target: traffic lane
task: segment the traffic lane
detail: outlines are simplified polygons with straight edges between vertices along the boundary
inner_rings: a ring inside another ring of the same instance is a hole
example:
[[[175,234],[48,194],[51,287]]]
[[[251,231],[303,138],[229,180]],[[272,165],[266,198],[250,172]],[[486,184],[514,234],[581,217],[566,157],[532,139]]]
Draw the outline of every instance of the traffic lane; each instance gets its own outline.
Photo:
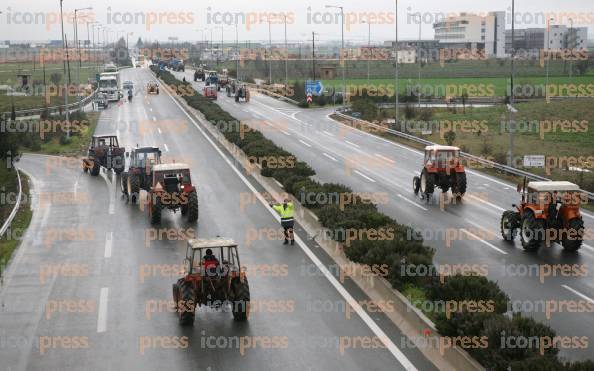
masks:
[[[88,323],[79,320],[67,321],[52,311],[60,301],[94,300],[95,284],[89,277],[92,273],[103,245],[101,221],[109,215],[107,205],[109,201],[104,180],[83,175],[79,159],[72,162],[66,158],[32,155],[24,155],[18,164],[32,179],[31,198],[33,217],[9,268],[0,292],[4,309],[0,315],[0,327],[7,342],[0,349],[0,356],[7,366],[22,370],[30,367],[43,357],[42,351],[48,350],[47,341],[58,334],[60,328],[68,329],[69,335],[88,333]],[[86,320],[94,315],[86,313]]]
[[[560,277],[546,278],[546,284],[547,290],[543,296],[526,296],[524,292],[535,292],[540,293],[543,285],[537,275],[532,274],[529,280],[524,280],[520,286],[513,280],[504,280],[506,293],[508,292],[519,308],[526,308],[531,303],[540,302],[544,299],[551,300],[565,300],[569,301],[586,300],[578,293],[589,292],[582,287],[590,282],[587,276],[581,275],[572,278]],[[447,262],[460,262],[462,257],[462,261],[469,265],[479,263],[498,268],[491,268],[489,277],[499,282],[511,274],[507,265],[500,265],[496,259],[509,254],[509,245],[498,239],[499,247],[495,241],[478,241],[469,235],[465,235],[463,239],[470,240],[461,246],[467,249],[443,249],[443,238],[428,243],[438,251],[437,260]],[[455,209],[448,207],[447,215],[438,222],[438,229],[427,225],[426,220],[422,224],[425,230],[439,230],[449,223],[451,216],[462,211],[466,214],[462,226],[458,226],[457,230],[463,230],[468,231],[473,224],[482,230],[488,230],[472,221],[485,220],[485,214],[491,214],[497,224],[499,216],[494,210],[487,208],[485,204],[474,203],[475,208],[460,205]],[[576,263],[570,254],[559,255],[560,251],[544,251],[539,256],[540,263],[533,263],[534,256],[526,253],[520,248],[514,251],[522,255],[522,259],[515,256],[513,260],[524,266],[533,266],[537,264],[548,264],[551,268],[558,264],[587,266],[587,262]],[[311,152],[309,147],[304,150],[303,145],[297,144],[296,148],[290,146],[295,140],[291,141],[279,134],[280,130],[274,130],[265,135],[280,144],[312,165],[312,160],[319,162],[324,160],[326,163],[320,166],[314,166],[318,173],[327,172],[328,166],[327,161],[317,154]],[[240,119],[250,120],[249,113],[254,109],[238,108],[224,99],[218,102]],[[584,320],[589,324],[588,312],[576,316],[573,324],[567,333],[572,334],[579,330],[583,335],[588,334],[583,329]],[[565,318],[553,320],[553,327],[567,329]],[[546,314],[540,313],[533,313],[534,317],[546,320]],[[477,256],[477,252],[490,250],[491,255]],[[265,116],[260,112],[255,118],[261,119]],[[388,211],[388,215],[401,215],[401,213],[395,214]],[[462,241],[456,241],[455,245],[460,245]],[[336,181],[335,177],[327,181]],[[320,134],[315,138],[325,137]],[[480,234],[473,230],[473,235]],[[535,285],[540,290],[534,291]],[[313,142],[310,136],[309,142]],[[352,186],[351,181],[347,184]],[[270,121],[274,119],[269,116]]]
[[[240,190],[229,191],[227,196],[221,197],[221,190],[229,187],[234,181],[241,185],[232,173],[226,174],[215,159],[209,145],[195,133],[182,136],[164,133],[164,142],[175,144],[170,147],[178,149],[184,153],[191,153],[194,158],[209,158],[208,163],[198,162],[192,165],[193,174],[197,174],[197,179],[209,179],[203,183],[199,181],[201,208],[201,219],[209,222],[198,224],[198,235],[209,236],[219,234],[234,237],[245,244],[246,230],[267,230],[272,227],[278,229],[278,225],[264,209],[255,209],[243,218],[237,218],[237,210],[240,204]],[[334,361],[326,356],[327,351],[306,349],[310,339],[299,336],[299,331],[315,334],[323,338],[335,338],[339,336],[364,336],[368,331],[362,321],[348,321],[346,327],[339,313],[331,313],[320,318],[318,314],[295,309],[282,320],[282,326],[276,321],[269,323],[270,312],[263,314],[260,322],[256,316],[244,330],[252,331],[256,334],[284,334],[289,334],[289,340],[293,340],[288,350],[282,349],[281,352],[291,359],[291,363],[300,364],[300,359],[310,365],[312,359],[319,359],[318,364],[326,362],[328,366]],[[300,277],[298,266],[305,257],[299,253],[287,262],[284,251],[279,249],[278,241],[265,239],[254,246],[256,257],[249,252],[245,258],[242,252],[242,262],[249,265],[262,264],[262,256],[266,256],[266,264],[287,264],[289,271],[287,278],[275,279],[273,285],[270,278],[256,276],[250,279],[252,286],[252,297],[257,300],[257,289],[261,287],[271,296],[264,296],[263,300],[283,300],[287,298],[287,292],[306,292],[314,298],[334,299],[339,300],[336,294],[323,277]],[[343,358],[345,363],[356,365],[360,362],[378,362],[384,366],[388,361],[393,363],[393,358],[384,350],[347,350]],[[163,321],[163,329],[180,330],[174,315],[168,313],[159,320],[151,321],[143,326],[132,325],[125,333],[134,333],[136,327],[140,327],[149,332],[155,330],[162,332],[158,325],[159,321]],[[237,336],[237,327],[227,327],[231,321],[228,313],[215,320],[208,319],[202,328],[214,334],[220,333],[220,328],[228,328],[227,336]],[[171,295],[171,284],[176,279],[172,278],[166,281],[158,280],[159,289],[152,287],[150,291],[162,293],[166,299]],[[166,261],[164,256],[154,257],[155,261],[180,264],[183,254],[177,254]],[[174,110],[169,111],[166,106],[160,106],[159,114],[170,119],[177,119]],[[176,216],[164,215],[165,227],[179,226]],[[199,346],[197,331],[190,331],[192,346]],[[266,352],[256,352],[250,356],[258,358],[257,363],[263,364],[259,357],[266,357]],[[154,249],[159,250],[161,242],[168,246],[171,254],[171,243],[155,241]],[[237,359],[230,358],[228,362],[237,362],[242,359],[239,354]],[[146,224],[146,218],[140,217],[136,221]],[[151,254],[146,254],[142,259],[149,259]],[[304,354],[312,354],[311,358],[304,358]],[[200,350],[192,347],[192,354]],[[204,354],[200,353],[197,357],[204,359]],[[144,294],[148,290],[136,289]],[[294,302],[302,301],[298,295]],[[308,326],[303,326],[302,322],[307,322]],[[206,186],[214,183],[211,189]],[[115,297],[124,297],[115,293]],[[195,148],[201,150],[196,153]]]

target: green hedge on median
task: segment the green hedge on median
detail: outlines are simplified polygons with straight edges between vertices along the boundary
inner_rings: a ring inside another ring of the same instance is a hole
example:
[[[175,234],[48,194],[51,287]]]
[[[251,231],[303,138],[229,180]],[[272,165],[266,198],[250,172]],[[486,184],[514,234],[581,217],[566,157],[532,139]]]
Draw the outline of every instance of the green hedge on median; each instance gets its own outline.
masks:
[[[400,289],[410,284],[423,289],[430,301],[492,300],[494,311],[478,313],[465,310],[457,311],[447,318],[444,311],[438,311],[433,317],[441,336],[486,336],[489,340],[487,349],[466,348],[472,356],[489,370],[507,371],[509,366],[513,370],[564,370],[571,371],[594,370],[590,361],[563,364],[557,357],[558,349],[548,349],[542,357],[532,349],[501,349],[501,331],[520,336],[554,336],[555,332],[547,326],[517,315],[509,319],[503,313],[507,311],[509,298],[495,283],[483,277],[458,275],[446,277],[442,283],[435,272],[428,275],[417,275],[403,274],[406,268],[433,267],[434,250],[424,245],[422,237],[412,228],[401,224],[378,210],[376,205],[364,202],[357,196],[349,203],[341,205],[340,200],[330,197],[338,193],[353,193],[350,188],[340,184],[320,183],[313,179],[315,171],[305,163],[296,160],[293,168],[274,168],[263,165],[261,174],[275,179],[281,183],[286,191],[292,194],[306,207],[314,212],[322,225],[333,233],[330,237],[345,244],[345,254],[351,261],[372,266],[386,264],[389,268],[387,278],[395,289]],[[238,125],[221,125],[220,129],[228,140],[243,150],[247,156],[294,156],[264,137],[262,133],[256,130],[241,133]],[[213,102],[192,90],[193,94],[183,96],[189,105],[203,113],[207,120],[216,125],[239,121]],[[352,233],[371,229],[385,232],[389,230],[394,237],[382,240],[370,235],[362,234],[351,240]],[[177,88],[184,84],[167,71],[160,71],[160,78],[167,84]],[[322,202],[307,195],[320,195]],[[183,88],[187,93],[189,83]],[[153,72],[158,72],[153,65]]]

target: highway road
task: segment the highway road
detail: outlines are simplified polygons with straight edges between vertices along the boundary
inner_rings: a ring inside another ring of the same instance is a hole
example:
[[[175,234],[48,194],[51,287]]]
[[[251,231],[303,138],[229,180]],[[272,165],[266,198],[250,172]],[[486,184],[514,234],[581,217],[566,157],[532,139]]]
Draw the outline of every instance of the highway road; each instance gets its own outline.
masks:
[[[497,282],[510,297],[515,311],[522,311],[550,325],[562,336],[586,336],[590,338],[594,332],[594,317],[591,312],[569,310],[561,303],[594,303],[594,281],[590,270],[594,262],[594,241],[586,241],[578,254],[565,254],[560,244],[542,248],[537,252],[525,252],[517,238],[515,244],[508,244],[500,238],[499,227],[501,214],[520,198],[515,185],[492,177],[473,169],[468,169],[468,192],[463,203],[439,205],[438,191],[429,205],[415,196],[412,190],[412,178],[421,171],[423,155],[420,151],[340,124],[328,117],[334,108],[303,109],[261,94],[253,94],[250,103],[236,103],[221,92],[216,103],[237,118],[260,130],[270,139],[312,166],[317,172],[316,178],[320,181],[345,183],[355,191],[388,194],[389,202],[379,205],[380,209],[401,223],[407,224],[422,232],[427,244],[436,250],[436,264],[453,269],[461,265],[486,267],[488,278]],[[594,353],[594,345],[590,344],[587,349],[566,348],[561,350],[561,355],[570,359],[589,359]],[[583,212],[586,229],[594,229],[594,217],[591,213]],[[193,81],[193,71],[187,69],[184,73],[174,73],[180,80],[184,75],[187,81]],[[191,82],[198,91],[202,91],[203,82]],[[564,308],[547,314],[546,306]],[[570,267],[570,271],[561,272],[559,267]]]
[[[24,155],[18,166],[31,176],[33,219],[9,268],[0,291],[0,369],[5,370],[226,370],[233,369],[266,370],[280,369],[293,370],[372,370],[437,369],[413,346],[406,346],[406,339],[384,315],[365,310],[346,316],[344,312],[345,300],[365,301],[367,297],[350,281],[338,282],[330,259],[297,227],[298,245],[284,247],[281,241],[267,238],[247,240],[250,233],[278,230],[279,224],[268,206],[258,202],[240,210],[240,196],[263,190],[234,167],[228,157],[190,119],[168,94],[145,96],[145,84],[154,78],[145,68],[124,70],[122,80],[132,80],[137,87],[133,102],[123,102],[102,112],[96,134],[116,133],[125,147],[156,145],[163,150],[164,160],[190,163],[193,181],[199,188],[200,220],[191,226],[175,214],[165,212],[160,229],[151,229],[147,213],[121,199],[117,176],[107,171],[94,178],[82,172],[79,161],[69,162],[46,156]],[[185,252],[184,239],[189,236],[213,237],[218,235],[237,239],[242,264],[247,266],[253,306],[251,319],[246,323],[234,322],[230,313],[200,309],[194,327],[179,327],[175,314],[168,310],[172,283],[176,281]],[[258,99],[249,107],[267,112]],[[313,158],[295,152],[308,162]],[[333,173],[320,173],[322,177],[331,177]]]

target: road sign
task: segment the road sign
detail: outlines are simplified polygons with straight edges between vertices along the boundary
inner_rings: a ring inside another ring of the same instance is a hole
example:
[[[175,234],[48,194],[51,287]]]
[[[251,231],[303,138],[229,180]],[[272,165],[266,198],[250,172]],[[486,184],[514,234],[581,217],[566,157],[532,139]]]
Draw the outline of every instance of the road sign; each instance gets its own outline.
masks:
[[[305,90],[307,95],[313,95],[320,96],[323,92],[324,88],[322,82],[318,80],[312,81],[314,80],[307,80],[305,84]]]
[[[524,167],[533,167],[544,168],[545,166],[545,156],[543,155],[525,155],[523,159],[523,163]]]
[[[96,76],[96,81],[99,82],[100,80],[100,74],[97,73]]]
[[[313,101],[311,94],[308,94],[307,97],[307,103],[312,103]]]

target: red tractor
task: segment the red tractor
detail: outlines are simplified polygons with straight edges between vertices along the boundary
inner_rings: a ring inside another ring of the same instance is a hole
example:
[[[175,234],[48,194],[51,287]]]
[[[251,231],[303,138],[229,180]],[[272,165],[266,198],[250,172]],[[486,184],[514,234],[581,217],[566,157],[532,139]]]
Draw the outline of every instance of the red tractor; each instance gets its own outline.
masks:
[[[181,210],[181,214],[188,217],[188,222],[196,222],[198,219],[198,203],[197,188],[192,184],[189,166],[181,163],[172,163],[170,164],[159,164],[153,166],[152,186],[149,191],[148,207],[151,224],[160,224],[162,211],[164,209],[168,209],[174,211]]]
[[[511,205],[517,210],[509,210],[504,212],[501,219],[500,228],[503,239],[510,242],[514,240],[519,229],[521,242],[524,250],[536,250],[541,246],[543,241],[550,242],[560,242],[566,251],[575,252],[582,246],[584,232],[584,224],[580,212],[580,204],[584,196],[577,185],[564,181],[538,181],[526,183],[526,178],[523,184],[518,186],[518,192],[522,192],[522,199],[520,205]]]
[[[213,100],[217,100],[218,92],[217,87],[212,85],[208,86],[205,86],[203,89],[203,95],[207,98]]]
[[[176,310],[180,324],[185,325],[193,325],[195,316],[195,311],[198,306],[205,306],[213,308],[219,308],[230,305],[234,319],[240,321],[248,320],[250,307],[250,293],[248,281],[244,270],[241,266],[237,250],[237,245],[233,240],[224,238],[217,238],[213,239],[189,239],[184,264],[185,275],[173,285],[173,299],[176,306]]]
[[[82,159],[84,172],[90,171],[91,176],[98,176],[100,172],[100,166],[110,171],[112,168],[117,175],[124,171],[125,167],[125,148],[119,146],[117,135],[93,135],[88,151],[88,156]]]
[[[131,203],[136,203],[141,189],[149,192],[152,184],[154,165],[161,164],[161,152],[159,148],[153,147],[134,148],[130,153],[126,152],[126,157],[130,158],[128,171],[123,173],[120,180],[122,193]]]
[[[420,193],[429,200],[434,191],[435,187],[439,187],[444,193],[451,189],[454,196],[461,198],[466,193],[467,183],[466,175],[464,167],[460,161],[460,148],[449,146],[434,145],[425,147],[424,167],[420,175],[413,178],[413,190],[415,194]]]

